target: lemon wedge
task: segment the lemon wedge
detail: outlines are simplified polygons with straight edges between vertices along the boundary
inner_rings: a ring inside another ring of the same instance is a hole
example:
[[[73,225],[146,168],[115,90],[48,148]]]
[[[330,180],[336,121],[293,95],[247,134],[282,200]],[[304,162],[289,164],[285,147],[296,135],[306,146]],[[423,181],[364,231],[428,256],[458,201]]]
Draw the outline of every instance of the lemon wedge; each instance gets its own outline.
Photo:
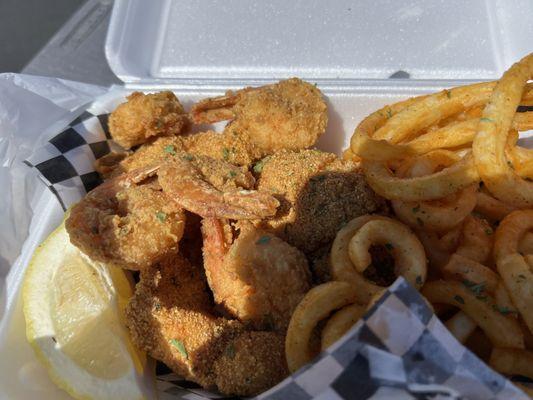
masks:
[[[27,339],[47,369],[53,381],[76,399],[144,399],[153,397],[155,378],[153,368],[148,368],[146,356],[133,346],[124,323],[124,309],[133,292],[133,282],[127,272],[115,267],[108,267],[104,264],[92,261],[71,244],[63,223],[37,248],[26,273],[23,286],[23,300]]]

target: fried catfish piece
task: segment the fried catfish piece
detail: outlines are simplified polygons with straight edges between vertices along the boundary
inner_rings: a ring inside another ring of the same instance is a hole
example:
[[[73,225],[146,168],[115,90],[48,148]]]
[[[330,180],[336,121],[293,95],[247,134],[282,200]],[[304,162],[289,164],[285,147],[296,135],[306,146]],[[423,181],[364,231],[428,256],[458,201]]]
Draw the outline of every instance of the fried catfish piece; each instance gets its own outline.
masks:
[[[135,92],[128,96],[126,102],[119,105],[111,114],[109,118],[109,127],[111,135],[115,142],[126,149],[142,144],[152,137],[177,135],[183,132],[188,124],[188,117],[177,97],[170,91],[164,91],[147,95],[139,92]]]
[[[333,154],[315,150],[290,151],[284,150],[264,159],[253,169],[260,172],[257,186],[258,190],[269,192],[275,196],[280,202],[277,213],[274,217],[264,219],[257,224],[274,233],[284,240],[308,254],[331,242],[342,225],[358,216],[381,211],[385,208],[385,201],[369,187],[359,166],[353,162],[339,159]]]
[[[136,287],[135,293],[126,310],[127,325],[130,331],[134,343],[154,358],[163,362],[176,373],[209,389],[214,389],[216,380],[212,366],[230,341],[243,331],[243,326],[237,321],[232,321],[214,316],[204,275],[202,269],[193,266],[179,255],[175,255],[147,270],[141,272],[140,281]]]
[[[228,395],[251,396],[258,394],[273,386],[285,378],[288,374],[285,356],[285,335],[275,332],[252,332],[244,333],[227,345],[221,356],[215,362],[214,367],[217,386],[221,392]]]
[[[208,390],[217,390],[226,395],[254,395],[266,390],[281,380],[288,374],[284,354],[284,336],[278,333],[246,331],[241,322],[215,316],[207,288],[205,275],[202,268],[192,266],[187,260],[177,254],[155,265],[150,269],[142,271],[135,292],[126,309],[126,322],[134,343],[154,358],[163,362],[175,372],[187,379],[198,383]]]

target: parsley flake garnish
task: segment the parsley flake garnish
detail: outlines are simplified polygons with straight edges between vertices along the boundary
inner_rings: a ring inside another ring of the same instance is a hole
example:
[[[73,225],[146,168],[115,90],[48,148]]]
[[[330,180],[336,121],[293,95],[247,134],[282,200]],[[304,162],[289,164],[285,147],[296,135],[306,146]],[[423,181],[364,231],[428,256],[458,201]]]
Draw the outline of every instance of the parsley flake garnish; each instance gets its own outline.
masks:
[[[393,250],[394,248],[394,246],[390,243],[386,243],[385,246],[386,249],[389,250]]]
[[[172,155],[176,155],[175,147],[172,145],[166,145],[163,150],[167,153]]]
[[[418,275],[415,280],[415,281],[417,285],[421,285],[423,282],[422,277],[419,275]]]
[[[464,299],[460,296],[459,295],[455,295],[453,299],[459,303],[464,304],[465,304],[465,303]]]
[[[484,117],[479,119],[481,120],[479,121],[488,122],[494,122],[493,120],[489,118]]]
[[[230,178],[233,178],[238,174],[234,171],[230,171],[228,174]]]
[[[261,236],[256,242],[256,244],[260,245],[268,243],[271,239],[269,236]]]
[[[228,358],[233,359],[234,359],[236,351],[234,346],[231,342],[226,348],[225,350],[225,354]]]
[[[387,113],[387,118],[391,118],[392,117],[392,113],[390,109],[388,109],[386,113]]]
[[[176,339],[172,339],[169,341],[172,346],[174,346],[185,359],[188,359],[188,354],[186,349],[184,343]]]
[[[492,308],[496,311],[503,315],[507,315],[516,313],[516,311],[504,306],[493,305]]]
[[[445,91],[447,98],[451,98],[451,91],[449,90],[445,90]]]
[[[190,154],[185,154],[184,156],[183,154],[183,159],[188,160],[186,161],[190,161],[194,160],[194,157]]]
[[[264,163],[263,159],[254,165],[253,170],[256,173],[261,173],[263,169]]]
[[[164,222],[165,221],[167,217],[166,213],[162,212],[163,211],[160,211],[156,212],[156,217],[160,222]]]
[[[489,236],[493,234],[493,230],[490,228],[486,228],[485,230],[485,234]]]
[[[475,294],[478,299],[482,300],[487,297],[482,295],[483,291],[484,292],[486,284],[487,283],[483,282],[477,284],[473,282],[466,279],[462,282],[464,286],[465,286],[471,291]]]
[[[412,208],[412,212],[415,213],[416,213],[421,209],[419,208],[421,207],[419,203],[417,206]]]
[[[228,148],[223,148],[222,151],[223,158],[224,160],[228,160],[229,159],[230,151]]]

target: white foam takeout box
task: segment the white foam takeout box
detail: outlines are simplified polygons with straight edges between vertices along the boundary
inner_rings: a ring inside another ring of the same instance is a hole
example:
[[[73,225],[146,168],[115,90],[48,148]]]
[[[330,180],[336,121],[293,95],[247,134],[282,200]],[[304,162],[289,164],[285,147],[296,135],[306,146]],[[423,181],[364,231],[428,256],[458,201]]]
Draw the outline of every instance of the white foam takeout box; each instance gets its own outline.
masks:
[[[366,115],[384,105],[404,98],[476,81],[496,79],[514,62],[533,50],[532,2],[527,0],[419,1],[365,0],[361,1],[281,0],[258,1],[234,0],[199,1],[193,0],[116,0],[106,43],[106,56],[112,71],[123,81],[126,91],[172,89],[187,107],[199,98],[220,94],[229,89],[260,85],[295,76],[316,83],[328,99],[329,121],[327,132],[319,141],[318,148],[338,153],[346,147],[355,126]],[[0,399],[69,399],[69,395],[53,386],[26,342],[20,292],[24,270],[35,248],[54,228],[62,218],[62,209],[49,191],[43,191],[36,207],[28,239],[19,258],[11,269],[4,294],[6,306],[0,326]],[[113,90],[104,101],[110,110],[123,100],[124,91]]]

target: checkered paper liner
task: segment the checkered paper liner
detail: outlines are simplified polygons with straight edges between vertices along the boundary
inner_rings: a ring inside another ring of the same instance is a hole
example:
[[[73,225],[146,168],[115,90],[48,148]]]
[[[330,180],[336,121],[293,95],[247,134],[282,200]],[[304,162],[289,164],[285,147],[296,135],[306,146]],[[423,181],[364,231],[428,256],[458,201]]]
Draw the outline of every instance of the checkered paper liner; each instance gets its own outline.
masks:
[[[321,354],[312,362],[257,398],[263,400],[292,399],[298,400],[315,399],[498,399],[504,400],[529,398],[508,380],[493,371],[455,339],[438,319],[419,293],[402,278],[398,278],[368,312],[343,338]],[[35,152],[25,163],[38,170],[40,178],[54,194],[65,210],[102,182],[93,166],[96,159],[118,148],[111,139],[108,128],[108,114],[92,107]],[[210,392],[167,371],[157,373],[159,399],[185,399],[189,400],[216,399],[225,397]]]

